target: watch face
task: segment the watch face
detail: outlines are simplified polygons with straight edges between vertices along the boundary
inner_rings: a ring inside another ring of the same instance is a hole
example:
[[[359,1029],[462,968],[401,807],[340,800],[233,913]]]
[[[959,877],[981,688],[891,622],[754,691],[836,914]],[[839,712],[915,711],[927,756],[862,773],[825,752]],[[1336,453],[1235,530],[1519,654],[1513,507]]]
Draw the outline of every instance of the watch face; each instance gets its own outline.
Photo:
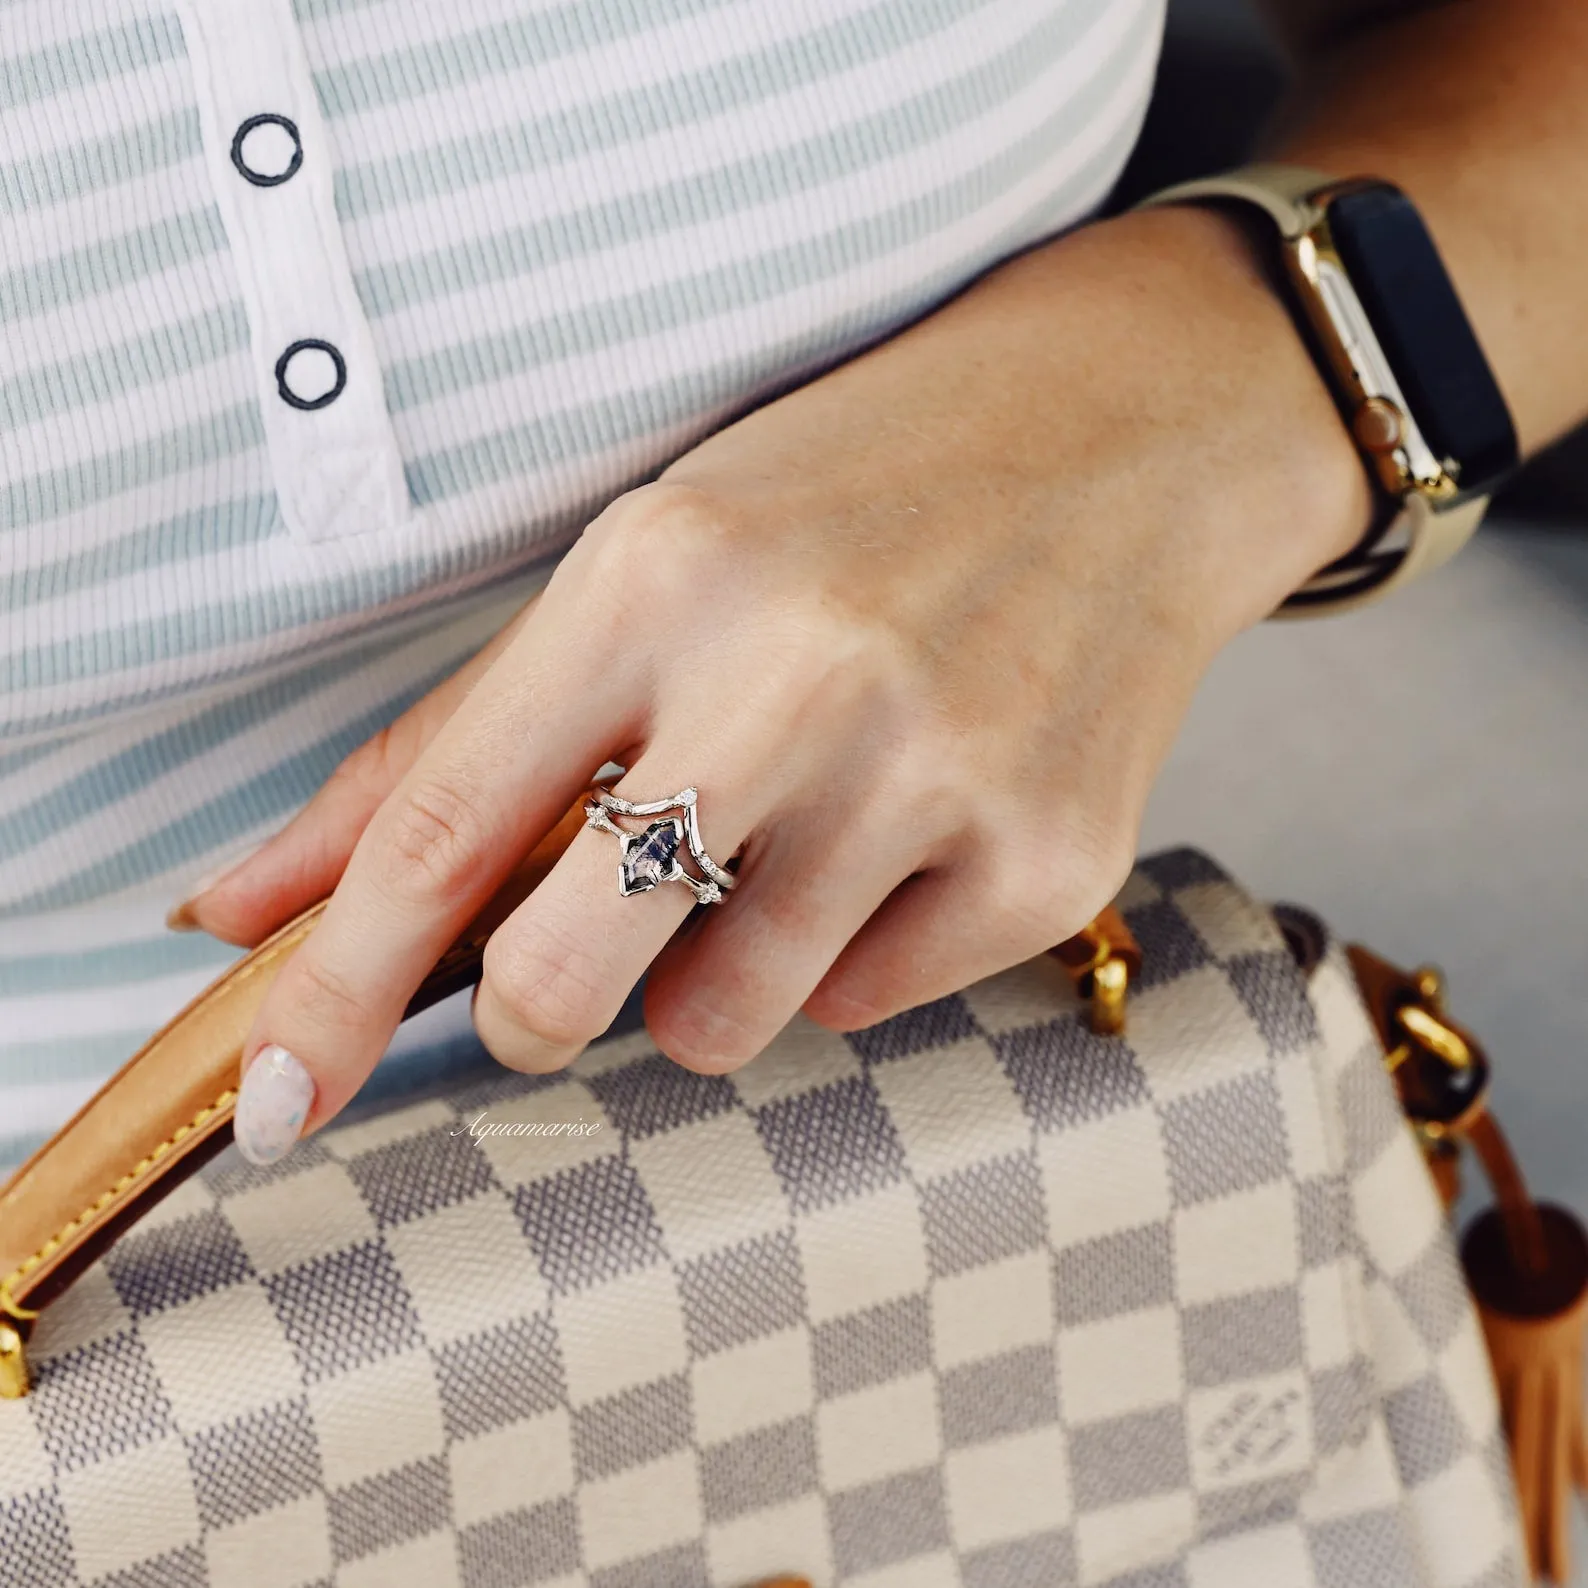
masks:
[[[1376,185],[1339,194],[1328,203],[1326,214],[1331,238],[1410,410],[1435,457],[1452,463],[1462,495],[1488,490],[1517,463],[1517,443],[1509,412],[1426,227],[1409,198],[1390,186]]]

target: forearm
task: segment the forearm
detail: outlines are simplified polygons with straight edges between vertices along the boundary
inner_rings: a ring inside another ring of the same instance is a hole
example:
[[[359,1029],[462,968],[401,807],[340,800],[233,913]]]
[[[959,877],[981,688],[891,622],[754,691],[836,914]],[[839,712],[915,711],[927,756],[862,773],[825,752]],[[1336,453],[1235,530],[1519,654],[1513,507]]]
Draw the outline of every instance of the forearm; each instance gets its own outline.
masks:
[[[1299,85],[1268,142],[1264,153],[1339,175],[1372,174],[1397,183],[1415,200],[1428,223],[1510,406],[1524,452],[1532,452],[1588,416],[1588,17],[1581,0],[1454,0],[1350,29],[1336,42],[1308,51]]]

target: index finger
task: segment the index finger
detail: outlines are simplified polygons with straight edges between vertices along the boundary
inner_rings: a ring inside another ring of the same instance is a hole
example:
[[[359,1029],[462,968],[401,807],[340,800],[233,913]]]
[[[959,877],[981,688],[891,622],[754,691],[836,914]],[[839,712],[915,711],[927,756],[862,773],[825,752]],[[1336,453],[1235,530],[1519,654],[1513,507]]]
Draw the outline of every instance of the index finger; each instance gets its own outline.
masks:
[[[326,1122],[353,1096],[385,1051],[416,988],[518,862],[548,832],[601,765],[637,732],[640,694],[614,666],[593,665],[567,630],[587,626],[576,613],[541,604],[377,810],[353,849],[346,870],[313,933],[283,967],[260,1009],[246,1044],[234,1129],[243,1156],[261,1164],[283,1156],[300,1135]]]

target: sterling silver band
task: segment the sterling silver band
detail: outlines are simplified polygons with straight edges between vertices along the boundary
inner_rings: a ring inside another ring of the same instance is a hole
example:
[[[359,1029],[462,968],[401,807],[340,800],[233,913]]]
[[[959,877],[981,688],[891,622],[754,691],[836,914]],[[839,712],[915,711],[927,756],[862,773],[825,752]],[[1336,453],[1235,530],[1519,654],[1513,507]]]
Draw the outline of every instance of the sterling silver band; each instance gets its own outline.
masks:
[[[585,806],[586,825],[619,837],[623,851],[618,865],[619,891],[624,896],[651,890],[666,880],[685,883],[700,903],[720,903],[737,882],[732,873],[720,866],[706,853],[698,827],[698,790],[690,786],[671,798],[639,803],[626,800],[597,785]],[[638,832],[628,832],[613,820],[614,814],[633,818],[662,817]],[[680,852],[685,847],[703,876],[694,876],[681,864]]]

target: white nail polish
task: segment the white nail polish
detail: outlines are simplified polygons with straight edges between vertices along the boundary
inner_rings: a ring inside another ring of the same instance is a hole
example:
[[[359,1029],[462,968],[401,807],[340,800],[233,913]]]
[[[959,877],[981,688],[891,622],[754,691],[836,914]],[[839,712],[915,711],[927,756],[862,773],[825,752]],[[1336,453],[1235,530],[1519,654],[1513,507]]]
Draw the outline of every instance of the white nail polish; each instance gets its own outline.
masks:
[[[260,1165],[272,1163],[284,1156],[298,1140],[315,1095],[314,1081],[300,1061],[281,1045],[272,1043],[261,1049],[243,1076],[235,1111],[234,1134],[238,1149],[247,1160]]]

